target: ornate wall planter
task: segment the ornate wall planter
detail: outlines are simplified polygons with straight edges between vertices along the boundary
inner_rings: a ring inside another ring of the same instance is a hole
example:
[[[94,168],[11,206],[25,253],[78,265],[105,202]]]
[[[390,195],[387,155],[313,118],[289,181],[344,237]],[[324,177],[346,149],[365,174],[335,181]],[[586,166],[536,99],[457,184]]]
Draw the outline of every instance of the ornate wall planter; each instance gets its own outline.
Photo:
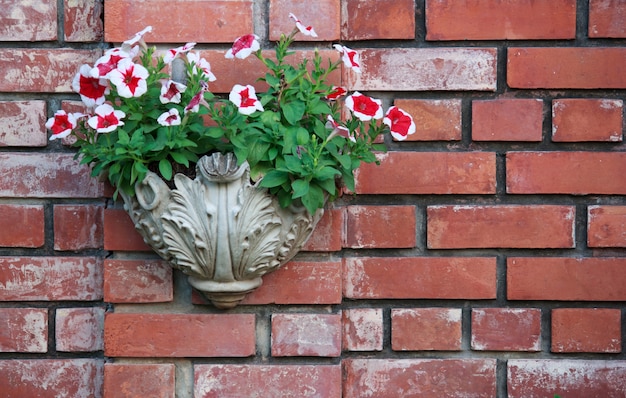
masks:
[[[195,180],[178,173],[174,178],[176,188],[172,189],[155,173],[149,172],[145,179],[136,185],[136,197],[123,196],[124,207],[147,244],[174,267],[187,274],[189,283],[201,292],[218,308],[233,308],[248,294],[262,284],[262,276],[277,269],[297,254],[312,232],[324,211],[320,209],[313,216],[303,208],[282,208],[275,197],[250,182],[248,163],[238,166],[234,155],[216,153],[210,156],[205,156],[197,163]]]

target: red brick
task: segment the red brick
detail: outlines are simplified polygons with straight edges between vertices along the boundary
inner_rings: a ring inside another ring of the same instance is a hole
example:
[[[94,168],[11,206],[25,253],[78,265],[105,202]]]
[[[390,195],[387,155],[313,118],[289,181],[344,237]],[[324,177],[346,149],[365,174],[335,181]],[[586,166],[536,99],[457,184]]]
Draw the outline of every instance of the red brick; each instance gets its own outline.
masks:
[[[344,296],[353,299],[491,299],[496,298],[496,258],[481,257],[365,257],[363,258],[345,258],[344,263]]]
[[[344,221],[345,208],[326,208],[323,216],[317,225],[313,233],[303,247],[301,251],[339,251],[342,247],[342,232]]]
[[[462,106],[461,100],[455,99],[433,100],[405,99],[395,99],[394,104],[408,113],[412,116],[417,127],[416,133],[407,137],[406,141],[457,141],[461,140]]]
[[[496,158],[494,152],[389,152],[378,156],[381,164],[364,164],[355,172],[356,188],[356,193],[361,194],[494,194],[496,190]]]
[[[340,39],[340,21],[341,17],[340,0],[318,0],[314,2],[285,0],[269,0],[269,39],[275,41],[280,39],[281,34],[289,35],[295,27],[295,22],[289,17],[289,13],[293,13],[297,17],[307,26],[312,26],[318,36],[316,38],[298,33],[295,39],[299,41],[335,41]]]
[[[4,3],[0,15],[0,41],[49,41],[57,39],[57,3],[53,1],[41,2],[34,3],[30,2],[19,1]]]
[[[351,309],[346,309],[342,311],[342,320],[343,332],[342,345],[344,350],[349,351],[382,351],[383,347],[383,313],[381,308],[353,308]]]
[[[392,309],[391,314],[391,343],[393,351],[461,351],[462,326],[461,324],[462,310],[457,308],[409,308],[407,309]]]
[[[105,26],[105,42],[121,42],[127,40],[147,26],[152,26],[154,30],[143,38],[149,43],[182,43],[187,42],[210,43],[225,43],[232,42],[238,37],[246,34],[253,33],[253,0],[181,0],[174,2],[167,0],[107,0],[104,14]]]
[[[551,351],[560,353],[585,352],[608,353],[620,353],[622,344],[621,313],[620,309],[597,308],[573,309],[562,308],[552,310],[552,335]]]
[[[626,206],[588,206],[587,243],[589,247],[626,247]]]
[[[101,248],[103,245],[103,206],[95,205],[54,205],[54,250],[77,250]]]
[[[102,195],[102,184],[90,176],[90,169],[84,165],[79,165],[73,154],[45,153],[18,153],[2,152],[0,156],[0,196],[14,198],[34,197],[39,198],[95,198]]]
[[[46,105],[45,101],[32,100],[34,101],[0,101],[0,147],[24,146],[33,147],[43,147],[47,145],[47,138],[45,125],[46,121],[45,115],[46,111]]]
[[[510,87],[515,88],[529,89],[533,88],[562,89],[626,88],[626,76],[621,69],[614,66],[626,63],[626,48],[613,47],[609,48],[593,47],[594,48],[568,47],[559,48],[551,47],[535,48],[508,48],[507,69],[507,82]]]
[[[576,195],[597,194],[626,194],[626,174],[622,172],[626,167],[626,153],[619,152],[510,152],[506,156],[506,174],[507,192],[513,194],[572,194]]]
[[[136,364],[114,363],[107,363],[104,367],[104,398],[138,398],[142,397],[167,398],[173,398],[175,395],[175,364]]]
[[[530,308],[487,308],[481,309],[473,308],[472,313],[472,324],[471,349],[479,351],[527,351],[536,352],[541,350],[541,310]]]
[[[497,50],[493,48],[367,48],[358,50],[361,56],[362,73],[358,74],[347,69],[344,78],[350,90],[369,91],[431,91],[435,90],[450,91],[495,91],[497,86],[496,67]]]
[[[263,277],[263,285],[248,295],[241,303],[246,305],[285,304],[340,304],[342,299],[341,276],[341,262],[337,261],[290,261],[280,269]]]
[[[41,353],[47,352],[48,346],[48,316],[47,309],[23,308],[0,308],[0,324],[2,324],[2,328],[0,328],[0,352],[18,352]]]
[[[426,11],[426,40],[497,40],[506,39],[510,40],[561,39],[574,39],[576,32],[576,0],[556,0],[541,2],[530,0],[513,1],[489,0],[479,2],[468,0],[428,0]]]
[[[126,211],[122,209],[108,208],[104,210],[104,249],[115,251],[153,251],[144,241],[143,238],[135,228],[134,224]]]
[[[98,258],[86,257],[0,257],[0,301],[61,301],[68,300],[89,301],[102,299],[102,266]]]
[[[276,357],[289,356],[337,357],[341,355],[342,330],[341,315],[337,314],[273,314],[271,324],[271,355]]]
[[[555,99],[552,105],[552,140],[556,142],[605,141],[613,142],[622,141],[623,111],[623,101],[606,99]]]
[[[13,49],[4,49],[0,58],[0,92],[36,92],[67,93],[72,92],[71,85],[73,79],[82,64],[93,64],[102,54],[102,50],[83,50],[63,48],[59,49],[36,49],[17,48]]]
[[[336,365],[243,365],[221,364],[200,364],[194,366],[194,397],[212,398],[231,397],[307,397],[341,398],[341,367]]]
[[[0,228],[0,246],[7,247],[18,247],[35,248],[42,247],[45,242],[45,228],[44,209],[42,205],[22,205],[0,204],[0,218],[5,228]]]
[[[537,205],[498,205],[494,206],[428,206],[427,211],[427,244],[430,249],[473,248],[573,248],[575,244],[574,240],[575,228],[575,207],[571,206]]]
[[[589,0],[589,24],[588,33],[590,38],[626,38],[626,2],[623,0]]]
[[[392,2],[385,0],[347,0],[342,2],[342,40],[405,39],[415,39],[415,0],[396,0]]]
[[[66,42],[96,42],[102,40],[104,32],[103,21],[102,23],[103,4],[102,0],[64,0],[64,38]]]
[[[55,331],[56,350],[64,352],[90,352],[103,350],[104,309],[99,307],[93,307],[89,308],[61,308],[56,310]]]
[[[457,397],[490,398],[496,396],[496,359],[348,359],[343,361],[344,373],[344,387],[343,398],[380,397],[421,397],[425,398],[446,397]]]
[[[199,315],[181,314],[160,314],[108,313],[105,317],[104,335],[106,356],[121,357],[247,357],[255,354],[255,314],[203,314]]]
[[[557,360],[543,359],[510,359],[507,364],[508,368],[508,374],[507,385],[509,398],[548,397],[558,396],[566,398],[611,397],[626,397],[626,384],[622,382],[626,377],[626,362],[622,361],[596,360],[575,360],[561,359]]]
[[[477,141],[542,141],[543,101],[538,99],[497,99],[499,100],[472,101],[472,140]]]
[[[3,396],[8,398],[27,397],[102,397],[103,360],[99,359],[16,359],[0,361],[0,384]]]
[[[140,303],[169,302],[173,300],[173,283],[172,268],[167,262],[159,260],[121,260],[107,259],[104,263],[104,301],[115,303]]]
[[[414,206],[347,206],[347,212],[346,233],[344,247],[355,249],[362,248],[411,248],[416,246],[416,215]],[[386,227],[381,228],[382,224]]]
[[[545,257],[529,258],[507,258],[507,296],[509,300],[545,300],[574,301],[626,301],[626,275],[623,271],[626,266],[626,258],[555,258]]]

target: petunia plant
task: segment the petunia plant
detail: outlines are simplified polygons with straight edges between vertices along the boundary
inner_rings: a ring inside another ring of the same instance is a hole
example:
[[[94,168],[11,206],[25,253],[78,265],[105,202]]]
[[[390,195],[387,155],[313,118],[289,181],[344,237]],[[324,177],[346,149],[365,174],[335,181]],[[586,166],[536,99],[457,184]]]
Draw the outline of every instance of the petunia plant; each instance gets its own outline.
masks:
[[[240,164],[248,162],[253,182],[277,196],[282,206],[303,205],[311,214],[339,195],[341,183],[350,190],[354,189],[354,171],[363,162],[376,162],[375,152],[386,150],[379,137],[387,132],[400,141],[416,131],[410,114],[394,106],[384,112],[381,101],[358,92],[349,95],[346,88],[330,85],[328,76],[343,65],[358,74],[361,69],[359,54],[345,45],[333,45],[341,55],[338,60],[324,60],[317,50],[311,60],[294,63],[290,57],[294,52],[289,49],[298,34],[316,36],[315,30],[290,13],[296,27],[275,44],[275,56],[269,57],[262,51],[258,36],[251,34],[238,38],[224,56],[235,61],[254,55],[267,69],[260,79],[266,88],[258,93],[252,84],[235,84],[226,99],[215,95],[210,90],[210,83],[216,80],[209,63],[194,50],[195,42],[160,53],[145,44],[143,36],[152,30],[148,27],[120,46],[109,50],[92,66],[82,65],[72,84],[88,110],[86,114],[57,111],[46,125],[52,131],[51,140],[73,135],[81,162],[91,165],[93,176],[105,174],[116,189],[133,196],[135,184],[143,179],[149,169],[159,173],[164,180],[172,180],[174,172],[190,170],[202,155],[214,152],[233,152]]]

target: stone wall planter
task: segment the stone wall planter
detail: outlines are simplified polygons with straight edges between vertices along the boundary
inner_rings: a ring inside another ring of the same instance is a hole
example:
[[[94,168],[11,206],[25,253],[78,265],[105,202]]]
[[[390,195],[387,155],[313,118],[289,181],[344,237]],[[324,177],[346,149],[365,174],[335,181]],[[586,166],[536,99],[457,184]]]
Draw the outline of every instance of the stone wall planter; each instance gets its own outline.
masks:
[[[297,254],[312,232],[323,213],[321,209],[312,216],[303,208],[282,208],[275,197],[250,182],[248,163],[238,166],[233,154],[216,154],[205,156],[197,163],[195,180],[178,173],[174,178],[176,189],[170,189],[157,174],[149,172],[145,179],[136,185],[136,197],[123,196],[124,207],[147,244],[174,267],[187,274],[189,283],[201,292],[218,308],[233,308],[250,292],[262,284],[262,276],[277,269]]]

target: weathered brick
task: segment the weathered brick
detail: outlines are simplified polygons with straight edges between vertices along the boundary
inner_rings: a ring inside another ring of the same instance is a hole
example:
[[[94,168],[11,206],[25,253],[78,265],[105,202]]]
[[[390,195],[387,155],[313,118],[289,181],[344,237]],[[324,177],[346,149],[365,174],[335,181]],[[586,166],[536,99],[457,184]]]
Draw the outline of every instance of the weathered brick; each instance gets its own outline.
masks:
[[[16,153],[2,152],[0,156],[0,197],[22,198],[26,197],[49,198],[94,198],[102,195],[102,184],[96,179],[91,177],[89,167],[79,164],[72,154],[46,153]]]
[[[495,91],[497,82],[496,73],[496,63],[497,53],[495,48],[367,48],[358,50],[361,56],[362,74],[354,73],[347,68],[343,79],[350,90],[369,91],[430,91],[434,90],[455,91],[475,90],[480,91]]]
[[[394,104],[408,113],[412,116],[417,127],[416,133],[407,137],[406,141],[456,141],[461,140],[462,106],[461,100],[457,99],[429,100],[411,99],[395,99]]]
[[[45,125],[46,121],[45,114],[46,105],[45,101],[34,100],[30,101],[0,101],[0,147],[9,146],[7,147],[17,146],[42,147],[47,145],[47,138]]]
[[[494,194],[496,190],[496,158],[494,152],[389,152],[385,154],[378,155],[381,164],[364,164],[355,171],[356,193],[361,194]],[[412,170],[419,172],[405,172]]]
[[[301,20],[304,25],[313,27],[318,36],[316,38],[299,34],[295,37],[297,41],[335,41],[340,39],[340,22],[341,17],[340,0],[319,0],[315,2],[284,0],[269,0],[269,36],[270,40],[276,41],[280,39],[281,34],[288,35],[295,27],[295,22],[289,17],[289,13],[292,13]]]
[[[616,353],[621,352],[622,341],[621,320],[621,310],[605,308],[560,308],[552,310],[552,332],[551,351],[562,353],[583,352]]]
[[[579,398],[594,397],[626,397],[626,384],[622,382],[626,377],[626,361],[562,359],[557,360],[543,359],[510,359],[507,364],[508,368],[507,380],[508,398],[551,397],[555,396]]]
[[[173,283],[172,268],[167,262],[159,260],[131,260],[105,259],[104,264],[104,301],[115,303],[137,303],[168,302],[173,300]]]
[[[496,205],[494,206],[427,206],[427,246],[432,249],[475,248],[574,248],[575,220],[575,206],[537,205]]]
[[[626,206],[606,206],[588,206],[587,243],[589,247],[626,247]]]
[[[126,211],[122,209],[110,208],[104,209],[104,249],[116,251],[153,251],[144,241],[143,238],[134,227],[134,224]]]
[[[589,20],[588,33],[590,38],[626,38],[626,2],[623,0],[589,0]]]
[[[108,313],[105,317],[104,335],[106,356],[121,357],[247,357],[255,354],[255,314],[203,314],[199,315],[183,314],[162,314]]]
[[[55,301],[72,300],[89,301],[102,299],[102,265],[98,259],[90,257],[0,257],[0,301]]]
[[[316,226],[314,231],[303,247],[301,251],[339,251],[342,247],[342,231],[344,220],[345,208],[326,208],[323,216]]]
[[[107,0],[104,11],[105,29],[105,42],[121,42],[127,40],[147,26],[152,26],[154,30],[143,38],[149,43],[182,43],[187,42],[210,43],[225,43],[232,42],[238,37],[246,34],[253,33],[253,0],[181,0],[174,2],[167,0]]]
[[[381,308],[353,308],[351,309],[346,309],[342,311],[342,322],[343,332],[342,345],[344,350],[349,351],[382,351],[383,347],[383,313]]]
[[[343,398],[378,397],[421,397],[425,398],[446,397],[459,397],[490,398],[496,396],[496,359],[348,359],[343,361],[344,375]]]
[[[171,398],[175,396],[175,364],[143,364],[107,363],[104,367],[104,398],[140,397]]]
[[[534,48],[508,48],[507,69],[507,82],[510,87],[526,89],[537,88],[558,89],[567,89],[626,88],[626,76],[618,66],[626,63],[626,48],[612,47],[536,47]]]
[[[44,207],[41,205],[22,205],[0,204],[0,218],[5,228],[0,228],[0,246],[5,247],[22,247],[33,248],[42,247],[45,242],[45,228]]]
[[[477,141],[542,141],[543,108],[543,101],[538,99],[498,99],[496,100],[472,101],[472,140]]]
[[[92,397],[97,398],[102,397],[103,359],[14,359],[12,360],[0,360],[0,384],[3,396],[8,398],[27,397]]]
[[[310,397],[317,396],[327,398],[341,398],[341,367],[337,365],[243,365],[221,364],[200,364],[194,366],[194,397],[214,398],[223,397]]]
[[[555,99],[552,105],[552,140],[556,142],[606,141],[613,142],[623,141],[623,101],[608,99]]]
[[[541,2],[530,0],[507,1],[489,0],[479,2],[468,0],[428,0],[426,11],[426,40],[497,40],[506,39],[510,40],[563,39],[574,39],[576,32],[576,0],[557,0]]]
[[[95,205],[54,205],[54,250],[77,250],[101,248],[103,245],[103,206]]]
[[[626,273],[622,272],[626,264],[626,259],[609,257],[605,258],[527,257],[507,258],[507,296],[509,300],[545,300],[574,301],[626,301]]]
[[[103,341],[104,309],[99,307],[92,307],[90,308],[61,308],[56,310],[55,332],[56,350],[66,352],[90,352],[103,350]]]
[[[356,249],[361,248],[411,248],[416,246],[416,215],[414,206],[348,206],[346,210],[346,231],[344,247]],[[381,228],[382,224],[386,228]]]
[[[341,355],[342,330],[341,314],[273,314],[271,324],[271,350],[272,356],[280,357],[285,356],[306,356],[337,357]]]
[[[541,350],[541,310],[530,308],[473,308],[472,313],[472,324],[471,349],[479,351],[531,351],[535,352]]]
[[[345,258],[344,263],[344,296],[348,298],[362,299],[491,299],[496,297],[496,258],[481,257],[365,257],[363,258]]]
[[[93,64],[102,54],[102,50],[83,50],[63,48],[55,49],[36,49],[15,48],[11,49],[4,49],[0,55],[0,92],[44,92],[65,93],[72,92],[71,85],[73,79],[82,64]]]
[[[341,33],[342,39],[350,41],[357,40],[392,39],[415,39],[415,0],[396,0],[392,2],[385,0],[346,0],[342,2],[342,26]]]
[[[104,32],[102,17],[103,9],[103,0],[64,0],[64,39],[68,42],[94,42],[102,40]]]
[[[391,314],[391,341],[392,349],[396,351],[461,351],[462,326],[461,322],[462,310],[457,308],[408,308],[406,309],[392,309]]]
[[[0,41],[49,41],[57,39],[57,3],[53,1],[41,2],[36,3],[20,1],[14,2],[10,1],[2,4],[2,9],[0,12]]]
[[[572,194],[576,195],[597,194],[626,194],[626,173],[622,173],[626,166],[626,153],[620,152],[508,152],[506,156],[506,176],[507,192],[513,194]]]
[[[48,316],[47,309],[23,308],[0,308],[0,322],[3,326],[0,329],[0,352],[45,353],[48,348]]]

